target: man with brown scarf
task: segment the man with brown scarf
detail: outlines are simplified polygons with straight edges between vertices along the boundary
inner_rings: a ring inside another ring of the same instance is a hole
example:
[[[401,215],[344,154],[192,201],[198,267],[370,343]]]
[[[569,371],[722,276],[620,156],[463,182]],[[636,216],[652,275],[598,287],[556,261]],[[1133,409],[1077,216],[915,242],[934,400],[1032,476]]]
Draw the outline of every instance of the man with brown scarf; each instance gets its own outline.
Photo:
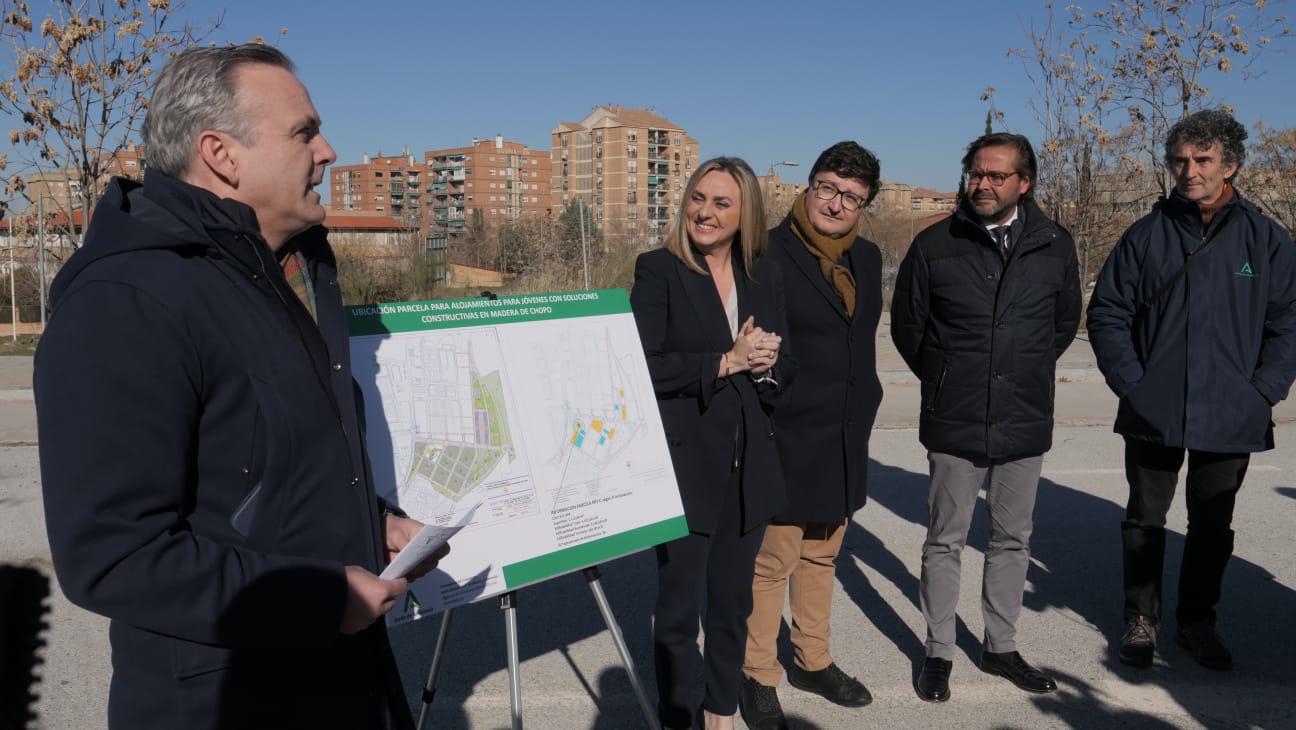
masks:
[[[787,218],[770,232],[768,255],[782,267],[790,336],[799,350],[798,374],[779,410],[775,439],[788,487],[788,508],[768,525],[757,559],[740,705],[744,721],[753,729],[787,727],[775,690],[783,671],[778,662],[776,643],[785,600],[790,594],[794,664],[787,672],[790,684],[844,706],[859,707],[872,701],[868,690],[834,663],[829,648],[829,620],[835,576],[834,564],[852,514],[865,504],[869,437],[882,393],[876,370],[875,337],[881,309],[881,257],[877,245],[855,235],[863,211],[877,193],[881,168],[875,155],[849,140],[823,151],[810,172],[809,189],[796,200]]]

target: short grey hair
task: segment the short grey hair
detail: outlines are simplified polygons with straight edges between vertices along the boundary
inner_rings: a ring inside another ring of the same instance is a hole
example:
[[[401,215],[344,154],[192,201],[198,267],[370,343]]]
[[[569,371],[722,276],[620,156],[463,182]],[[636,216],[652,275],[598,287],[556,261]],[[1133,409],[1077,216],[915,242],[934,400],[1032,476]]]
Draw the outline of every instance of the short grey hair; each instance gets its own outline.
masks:
[[[284,53],[273,47],[256,42],[230,46],[186,49],[168,62],[156,80],[142,132],[148,166],[171,177],[183,178],[189,167],[197,137],[204,129],[229,133],[241,142],[251,144],[251,120],[239,108],[233,79],[235,68],[245,64],[262,64],[276,66],[292,72],[295,66]]]

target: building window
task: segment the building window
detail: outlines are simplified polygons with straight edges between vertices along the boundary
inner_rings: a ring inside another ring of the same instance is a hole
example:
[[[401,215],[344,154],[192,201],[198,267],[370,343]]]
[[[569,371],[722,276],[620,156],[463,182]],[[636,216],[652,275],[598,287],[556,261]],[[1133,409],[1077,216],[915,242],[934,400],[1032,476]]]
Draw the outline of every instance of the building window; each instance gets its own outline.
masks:
[[[634,175],[629,175],[627,178],[627,185],[632,188],[637,187],[637,177]]]
[[[374,171],[375,178],[376,177],[380,177],[378,178],[384,177],[384,172],[380,171]]]
[[[384,200],[384,196],[382,195],[376,195],[375,198],[375,200],[380,200],[378,201]]]
[[[376,183],[375,186],[376,189],[382,189],[384,188],[384,184],[382,183]]]
[[[632,142],[637,141],[637,130],[631,129],[627,131],[627,137],[628,141]]]
[[[628,172],[633,173],[637,172],[637,160],[629,160],[627,163],[627,168]]]

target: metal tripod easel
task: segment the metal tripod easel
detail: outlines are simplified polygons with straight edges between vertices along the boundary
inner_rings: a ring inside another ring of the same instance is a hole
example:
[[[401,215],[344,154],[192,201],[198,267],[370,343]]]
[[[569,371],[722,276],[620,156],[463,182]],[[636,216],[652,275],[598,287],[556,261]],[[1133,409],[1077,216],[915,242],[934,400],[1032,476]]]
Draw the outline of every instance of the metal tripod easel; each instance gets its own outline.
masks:
[[[646,725],[650,730],[659,730],[656,716],[636,671],[624,639],[600,583],[600,573],[597,566],[591,566],[582,571],[619,654],[644,717]],[[517,626],[517,591],[511,591],[500,596],[499,605],[504,614],[506,639],[512,730],[521,730],[523,726]],[[438,679],[453,615],[453,609],[447,609],[443,613],[429,673],[422,695],[422,705],[418,722],[419,730],[425,729],[435,695]]]

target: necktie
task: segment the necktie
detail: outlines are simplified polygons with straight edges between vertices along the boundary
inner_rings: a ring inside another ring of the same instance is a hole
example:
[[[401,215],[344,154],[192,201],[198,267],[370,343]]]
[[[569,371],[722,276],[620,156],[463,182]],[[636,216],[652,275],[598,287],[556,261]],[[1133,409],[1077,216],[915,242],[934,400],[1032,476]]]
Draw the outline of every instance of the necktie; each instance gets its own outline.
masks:
[[[1009,251],[1009,241],[1008,236],[1009,230],[1009,226],[1005,225],[994,228],[990,231],[994,239],[999,246],[1006,258]]]

